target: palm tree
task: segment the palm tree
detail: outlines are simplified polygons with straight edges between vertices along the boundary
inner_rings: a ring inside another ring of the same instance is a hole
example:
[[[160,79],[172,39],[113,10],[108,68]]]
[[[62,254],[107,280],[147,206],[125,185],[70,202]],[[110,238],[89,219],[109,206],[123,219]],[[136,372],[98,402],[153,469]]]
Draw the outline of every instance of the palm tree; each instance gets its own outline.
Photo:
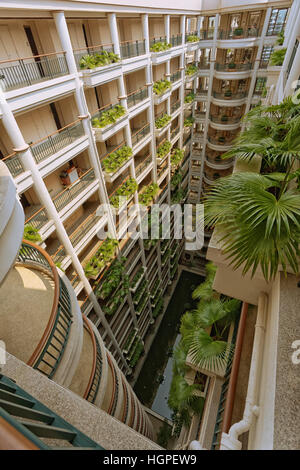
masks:
[[[298,258],[299,252],[300,228],[300,191],[296,188],[287,189],[286,183],[287,179],[285,174],[262,175],[244,172],[246,173],[237,173],[219,180],[210,191],[205,200],[205,216],[208,223],[217,227],[222,249],[233,268],[237,269],[243,265],[243,275],[251,269],[252,277],[260,265],[264,276],[267,281],[275,277],[280,265],[286,273],[288,263],[296,274],[299,270]]]
[[[191,360],[198,367],[211,370],[215,370],[226,366],[228,361],[231,361],[234,350],[233,344],[226,341],[225,337],[228,331],[230,324],[234,321],[238,314],[240,309],[240,301],[234,299],[222,300],[211,298],[210,301],[201,300],[197,309],[186,313],[183,318],[181,327],[182,341],[184,346],[188,349]],[[210,327],[210,332],[207,331]]]
[[[236,173],[217,181],[205,198],[205,212],[206,224],[217,227],[220,238],[221,247],[234,269],[243,266],[243,275],[250,270],[253,277],[259,265],[267,282],[274,278],[280,266],[286,272],[288,264],[296,274],[299,270],[298,262],[300,233],[300,191],[293,182],[299,180],[299,170],[293,171],[296,161],[300,161],[300,106],[293,103],[290,97],[277,106],[257,107],[245,116],[246,129],[236,140],[232,149],[226,154],[225,158],[235,156],[242,160],[250,161],[258,154],[269,168],[285,169],[284,173],[274,173],[262,175],[251,173]]]
[[[197,384],[189,385],[186,381],[183,376],[176,374],[173,377],[172,381],[169,395],[168,404],[174,412],[177,419],[175,421],[179,421],[183,424],[187,426],[191,423],[191,415],[196,414],[201,416],[204,404],[204,398],[196,395],[195,392],[201,388],[201,386]]]

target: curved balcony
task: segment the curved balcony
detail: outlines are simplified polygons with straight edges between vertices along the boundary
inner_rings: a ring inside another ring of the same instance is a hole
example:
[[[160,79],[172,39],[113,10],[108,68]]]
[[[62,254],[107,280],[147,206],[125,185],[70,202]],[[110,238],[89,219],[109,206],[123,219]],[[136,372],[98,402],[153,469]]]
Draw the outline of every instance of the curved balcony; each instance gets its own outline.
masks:
[[[244,48],[253,47],[258,44],[261,31],[257,28],[253,27],[243,28],[238,27],[234,28],[230,28],[229,30],[219,30],[218,33],[217,48]]]
[[[213,91],[212,96],[212,103],[218,106],[240,106],[246,103],[248,94],[246,92],[234,93],[230,92],[232,91],[224,92],[217,92]]]
[[[215,176],[208,175],[206,172],[204,172],[203,177],[204,182],[210,185],[213,185],[216,181],[217,180],[221,177],[221,175],[216,173]]]
[[[49,378],[53,378],[59,367],[67,348],[72,322],[74,317],[72,312],[71,299],[67,288],[50,257],[44,250],[30,242],[24,240],[16,260],[15,266],[9,273],[0,292],[1,314],[1,338],[5,341],[8,351],[27,364],[38,370]]]
[[[208,155],[206,155],[205,158],[205,162],[210,168],[218,170],[227,169],[231,167],[234,163],[235,159],[234,158],[226,159],[222,160],[220,157],[216,157],[214,158]]]
[[[194,116],[195,122],[204,122],[206,118],[206,111],[201,111],[195,110],[194,112]]]
[[[215,66],[215,78],[220,79],[228,80],[237,79],[242,79],[247,78],[251,76],[253,64],[251,63],[230,63],[226,64],[216,63]]]
[[[218,130],[226,129],[227,130],[234,130],[239,128],[241,124],[241,117],[236,117],[224,115],[223,116],[217,115],[210,115],[209,119],[210,121],[210,126],[215,129]]]
[[[218,138],[212,136],[208,136],[208,139],[207,146],[213,150],[224,152],[230,149],[232,145],[233,141],[233,137],[232,139],[228,139],[220,137]]]

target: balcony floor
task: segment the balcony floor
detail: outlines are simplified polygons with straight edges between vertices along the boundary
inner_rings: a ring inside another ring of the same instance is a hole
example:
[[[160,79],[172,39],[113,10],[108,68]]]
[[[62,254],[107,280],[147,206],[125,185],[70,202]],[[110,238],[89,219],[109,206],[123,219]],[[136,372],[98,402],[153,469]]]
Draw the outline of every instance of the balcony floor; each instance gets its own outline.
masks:
[[[10,271],[0,291],[0,338],[5,342],[7,351],[22,361],[27,362],[40,341],[49,319],[52,307],[54,294],[54,284],[51,278],[41,271],[25,267],[17,266]]]

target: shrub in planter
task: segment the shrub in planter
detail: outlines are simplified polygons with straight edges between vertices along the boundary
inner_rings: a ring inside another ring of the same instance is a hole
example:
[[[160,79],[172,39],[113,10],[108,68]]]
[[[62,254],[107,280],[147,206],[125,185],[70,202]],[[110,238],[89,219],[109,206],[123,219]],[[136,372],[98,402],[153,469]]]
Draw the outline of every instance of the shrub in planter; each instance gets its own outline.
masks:
[[[283,45],[284,39],[284,31],[281,31],[278,35],[277,37],[276,44],[279,45]]]
[[[270,58],[270,62],[269,62],[271,66],[280,66],[283,64],[286,52],[287,49],[285,48],[281,49],[279,49],[274,51],[271,55]]]
[[[99,115],[101,116],[92,119],[92,126],[96,128],[103,128],[109,125],[114,123],[123,116],[126,112],[125,108],[121,105],[118,104],[106,111],[104,111]]]
[[[171,116],[167,114],[164,114],[163,116],[155,120],[155,125],[156,129],[160,129],[167,125],[170,121],[171,120]]]
[[[122,258],[121,261],[117,260],[114,261],[107,272],[105,278],[99,287],[95,291],[96,296],[102,299],[106,299],[116,288],[122,284],[123,286],[127,286],[127,292],[129,288],[128,276],[125,273],[125,264],[126,258]]]
[[[23,238],[26,240],[34,242],[41,242],[42,240],[42,239],[37,229],[31,225],[30,224],[26,224],[24,227],[24,231]]]
[[[185,119],[184,122],[184,127],[192,127],[194,122],[194,118],[193,117],[189,117]]]
[[[153,92],[157,95],[161,95],[167,91],[169,89],[171,89],[172,85],[172,83],[168,80],[163,80],[163,79],[155,82],[153,86]]]
[[[190,76],[194,74],[198,71],[198,69],[195,65],[191,64],[192,65],[188,65],[185,70],[185,74],[188,76]]]
[[[102,51],[102,52],[91,55],[87,54],[82,57],[79,62],[80,69],[92,69],[103,66],[108,65],[112,63],[116,63],[120,61],[120,57],[112,52]]]
[[[138,185],[135,179],[131,178],[128,179],[128,180],[117,189],[115,193],[110,199],[110,204],[114,207],[118,209],[122,204],[122,200],[127,199],[134,194],[138,187]]]
[[[187,42],[196,42],[200,41],[200,38],[196,35],[189,35],[187,38]]]
[[[143,275],[144,274],[144,270],[142,266],[137,272],[133,278],[131,282],[131,287],[134,288],[135,288],[135,287],[139,280]]]
[[[177,148],[172,152],[170,159],[171,159],[171,164],[174,166],[178,165],[182,160],[184,156],[184,150]]]
[[[119,169],[132,155],[132,148],[131,148],[127,146],[124,146],[112,153],[102,161],[104,169],[107,173],[113,173]]]
[[[228,64],[228,68],[231,69],[235,69],[236,68],[236,64],[233,62],[232,62]]]
[[[107,264],[108,262],[112,260],[115,254],[116,246],[118,245],[118,241],[114,239],[107,238],[102,244],[99,248],[96,253],[89,261],[85,267],[85,274],[89,277],[94,277],[98,275],[101,271]]]
[[[185,195],[185,191],[182,189],[178,189],[173,195],[172,193],[171,199],[171,203],[173,204],[177,204],[181,202],[184,199]]]
[[[170,141],[165,141],[164,143],[160,145],[157,149],[157,156],[158,158],[162,158],[170,152],[171,148],[172,145]]]
[[[237,28],[233,31],[234,36],[235,35],[236,36],[240,36],[242,35],[244,31],[243,28],[239,27]]]
[[[195,98],[195,94],[192,92],[188,93],[185,97],[184,102],[187,103],[191,103]]]
[[[169,49],[173,46],[169,43],[165,42],[157,42],[153,44],[150,49],[151,52],[161,52]]]
[[[160,188],[159,187],[157,183],[150,183],[139,195],[139,203],[143,205],[148,206],[153,200],[157,194]]]
[[[121,288],[117,290],[109,304],[102,307],[103,310],[106,315],[114,315],[118,308],[122,303],[126,296],[128,292],[128,288],[129,287],[121,285],[123,286]]]
[[[174,188],[175,187],[182,181],[182,172],[180,171],[176,171],[172,178],[171,179],[171,184]]]

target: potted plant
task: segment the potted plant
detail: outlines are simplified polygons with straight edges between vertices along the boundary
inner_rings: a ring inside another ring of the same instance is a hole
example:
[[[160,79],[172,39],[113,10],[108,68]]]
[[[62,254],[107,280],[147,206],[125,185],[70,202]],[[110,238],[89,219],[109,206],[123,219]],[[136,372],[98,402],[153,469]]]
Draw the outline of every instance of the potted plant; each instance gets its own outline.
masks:
[[[102,51],[101,52],[91,55],[89,54],[85,55],[80,59],[79,64],[80,69],[84,70],[89,69],[93,69],[114,63],[116,63],[120,61],[120,57],[112,52]]]
[[[170,152],[172,145],[170,141],[164,141],[157,149],[156,154],[157,152],[157,157],[158,159],[162,159]]]
[[[188,35],[187,38],[187,42],[199,42],[200,40],[200,38],[196,35]]]
[[[173,46],[169,43],[165,42],[156,42],[150,47],[150,51],[156,53],[160,52],[165,51],[171,48]]]
[[[163,79],[155,82],[153,86],[153,92],[157,95],[161,95],[165,93],[166,91],[171,89],[172,85],[172,83],[168,80],[163,80]]]
[[[191,76],[195,74],[196,72],[197,74],[198,69],[196,65],[192,64],[191,64],[187,66],[185,70],[185,75],[187,76]]]
[[[42,239],[37,229],[31,225],[30,224],[26,224],[24,227],[24,231],[23,238],[26,240],[33,242],[42,242]]]
[[[95,128],[104,128],[112,124],[113,124],[119,119],[126,113],[126,110],[122,105],[118,104],[106,111],[101,112],[98,117],[94,117],[92,120],[92,126]]]
[[[124,146],[110,154],[106,158],[102,160],[102,164],[104,168],[104,171],[110,176],[111,176],[118,171],[117,170],[123,166],[125,162],[129,160],[132,155],[132,150],[133,149],[128,146]]]
[[[138,188],[138,184],[134,178],[128,178],[115,192],[113,196],[110,197],[110,203],[114,208],[119,209],[120,209],[121,205],[128,201],[128,200],[134,193],[137,189]]]
[[[146,206],[150,205],[152,201],[153,201],[159,190],[160,189],[157,183],[151,183],[143,189],[141,193],[139,195],[139,203]]]
[[[155,121],[155,125],[156,129],[161,129],[167,125],[170,121],[171,120],[171,116],[166,113],[167,114],[165,114],[159,118],[158,117]]]
[[[173,166],[177,166],[182,160],[184,156],[184,150],[177,148],[172,152],[170,159],[171,159],[171,165]]]
[[[236,28],[235,28],[233,32],[234,36],[239,36],[243,35],[244,30],[243,29],[242,27],[238,27]]]
[[[189,92],[185,97],[184,102],[188,104],[192,103],[193,102],[195,98],[195,94],[193,92]]]

